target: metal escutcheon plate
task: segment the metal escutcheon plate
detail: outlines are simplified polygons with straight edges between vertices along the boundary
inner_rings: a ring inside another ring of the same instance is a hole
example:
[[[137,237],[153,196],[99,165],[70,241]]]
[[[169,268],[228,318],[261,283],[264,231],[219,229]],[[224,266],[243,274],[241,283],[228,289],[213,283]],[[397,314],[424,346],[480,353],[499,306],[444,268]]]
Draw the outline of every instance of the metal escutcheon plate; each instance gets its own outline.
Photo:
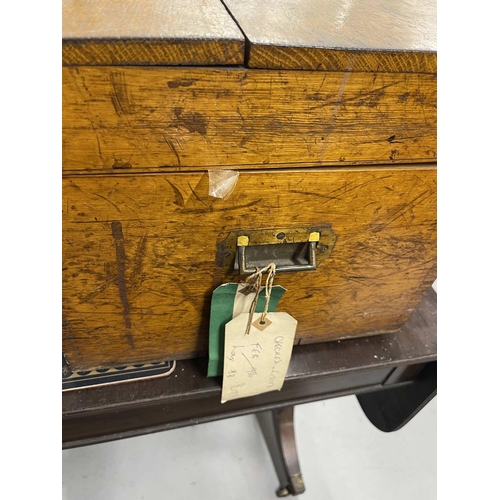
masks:
[[[237,230],[230,232],[227,236],[218,246],[218,264],[232,273],[244,275],[253,273],[258,268],[264,267],[271,262],[276,263],[276,272],[295,272],[316,270],[320,263],[330,256],[337,238],[330,226],[317,226],[294,228],[277,228],[257,230]]]

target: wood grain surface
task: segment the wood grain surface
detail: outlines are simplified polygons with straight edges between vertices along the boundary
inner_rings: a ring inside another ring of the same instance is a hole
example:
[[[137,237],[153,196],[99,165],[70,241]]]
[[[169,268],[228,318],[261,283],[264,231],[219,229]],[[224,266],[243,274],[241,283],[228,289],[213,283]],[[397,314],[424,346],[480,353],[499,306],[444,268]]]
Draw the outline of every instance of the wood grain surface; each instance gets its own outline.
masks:
[[[289,166],[436,162],[436,76],[427,74],[357,73],[224,69],[65,67],[63,71],[63,169],[67,172],[158,171],[221,168],[243,168]]]
[[[76,64],[183,65],[229,65],[242,64],[244,60],[244,37],[219,0],[63,0],[63,39],[62,58],[63,64],[72,65]]]
[[[248,66],[255,68],[298,69],[342,71],[413,72],[433,73],[437,72],[436,13],[436,0],[272,0],[223,0],[248,39]]]
[[[395,330],[404,323],[436,277],[436,168],[426,165],[418,167],[399,167],[343,169],[328,168],[279,171],[242,171],[234,192],[226,201],[208,196],[208,173],[177,173],[149,175],[76,176],[63,179],[63,350],[72,369],[84,369],[198,355],[206,351],[210,300],[213,289],[223,282],[234,281],[216,262],[217,245],[231,230],[313,226],[317,224],[330,224],[338,237],[333,253],[315,272],[280,273],[274,282],[288,289],[280,303],[280,310],[288,312],[298,320],[297,342],[306,343]]]

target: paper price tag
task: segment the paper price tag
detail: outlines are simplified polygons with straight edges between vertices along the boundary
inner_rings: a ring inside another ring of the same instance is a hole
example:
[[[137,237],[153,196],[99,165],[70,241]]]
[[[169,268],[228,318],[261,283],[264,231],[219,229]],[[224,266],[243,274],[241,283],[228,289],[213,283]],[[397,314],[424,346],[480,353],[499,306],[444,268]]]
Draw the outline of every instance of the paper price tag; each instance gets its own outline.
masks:
[[[284,312],[272,312],[267,314],[264,324],[261,324],[261,313],[254,313],[249,335],[245,334],[248,321],[249,313],[241,314],[226,324],[225,333],[223,382],[221,402],[252,396],[282,388],[291,357],[297,322],[292,316]]]

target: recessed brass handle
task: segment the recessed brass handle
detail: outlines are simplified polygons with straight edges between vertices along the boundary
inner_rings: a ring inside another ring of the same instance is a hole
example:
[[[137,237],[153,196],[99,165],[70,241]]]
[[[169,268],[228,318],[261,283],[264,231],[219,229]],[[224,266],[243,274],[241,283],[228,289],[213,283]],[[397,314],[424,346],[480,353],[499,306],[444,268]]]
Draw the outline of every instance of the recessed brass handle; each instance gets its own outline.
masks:
[[[317,224],[306,227],[277,227],[261,229],[236,229],[229,232],[217,245],[217,265],[225,270],[229,274],[252,274],[256,267],[262,268],[272,262],[277,266],[277,272],[313,271],[321,266],[330,256],[337,240],[337,236],[328,224]]]
[[[259,245],[249,246],[250,242],[248,236],[239,236],[237,240],[238,254],[238,268],[240,274],[251,274],[255,272],[257,268],[261,268],[273,261],[276,265],[276,272],[292,272],[317,270],[316,250],[320,235],[317,231],[309,234],[309,240],[305,242],[286,243],[270,245]]]

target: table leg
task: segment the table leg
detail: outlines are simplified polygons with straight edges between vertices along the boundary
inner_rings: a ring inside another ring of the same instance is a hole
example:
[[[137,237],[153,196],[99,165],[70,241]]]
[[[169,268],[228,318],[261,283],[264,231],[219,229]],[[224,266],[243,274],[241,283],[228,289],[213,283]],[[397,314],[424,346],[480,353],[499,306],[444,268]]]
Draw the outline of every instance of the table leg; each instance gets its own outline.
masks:
[[[279,480],[280,486],[277,492],[277,497],[283,497],[290,494],[297,495],[304,493],[305,489],[301,474],[298,457],[295,439],[293,416],[294,406],[290,406],[282,408],[263,412],[256,414],[272,458]]]
[[[380,430],[386,432],[392,432],[400,429],[412,419],[437,393],[437,362],[432,362],[427,365],[415,378],[411,383],[397,387],[384,389],[376,392],[358,395],[357,398],[365,414],[372,423]]]

